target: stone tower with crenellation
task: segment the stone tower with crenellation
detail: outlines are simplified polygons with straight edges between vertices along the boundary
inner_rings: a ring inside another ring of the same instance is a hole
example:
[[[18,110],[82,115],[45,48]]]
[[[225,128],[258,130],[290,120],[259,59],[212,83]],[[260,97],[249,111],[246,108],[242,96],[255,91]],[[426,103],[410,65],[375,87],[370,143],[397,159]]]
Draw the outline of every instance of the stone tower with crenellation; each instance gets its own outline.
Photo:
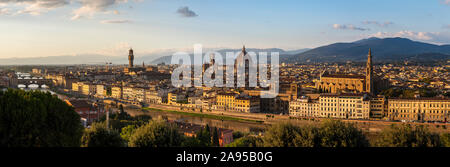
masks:
[[[129,63],[129,68],[133,68],[134,64],[133,66],[134,57],[134,54],[132,49],[130,48],[128,57]]]
[[[373,71],[372,60],[371,49],[369,49],[367,64],[366,69],[366,92],[369,93],[374,93],[373,84]]]

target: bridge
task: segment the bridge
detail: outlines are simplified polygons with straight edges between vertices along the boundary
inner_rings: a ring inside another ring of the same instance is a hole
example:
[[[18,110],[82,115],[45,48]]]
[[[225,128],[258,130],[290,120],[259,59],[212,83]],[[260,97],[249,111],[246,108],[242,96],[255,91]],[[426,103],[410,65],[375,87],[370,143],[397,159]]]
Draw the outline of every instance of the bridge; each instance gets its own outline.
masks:
[[[18,72],[17,74],[16,72],[16,78],[13,78],[12,81],[14,82],[12,82],[15,87],[25,86],[25,88],[34,87],[42,88],[46,86],[47,87],[49,87],[53,83],[51,79],[45,79],[42,77],[34,77],[27,73],[22,73]]]

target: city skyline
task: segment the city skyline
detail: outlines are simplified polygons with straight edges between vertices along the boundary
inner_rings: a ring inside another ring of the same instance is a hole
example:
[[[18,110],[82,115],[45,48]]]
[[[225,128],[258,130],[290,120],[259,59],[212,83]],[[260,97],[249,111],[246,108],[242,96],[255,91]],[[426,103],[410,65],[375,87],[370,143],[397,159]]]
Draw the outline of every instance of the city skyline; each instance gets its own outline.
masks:
[[[127,0],[98,0],[94,1],[78,0],[29,0],[25,1],[9,0],[1,0],[0,5],[0,12],[2,36],[7,40],[0,41],[0,58],[13,58],[59,56],[65,55],[98,54],[109,56],[123,55],[124,51],[131,47],[138,48],[136,55],[174,49],[190,49],[193,44],[200,43],[209,48],[239,48],[244,44],[248,44],[253,48],[279,48],[287,50],[312,48],[337,42],[348,42],[371,37],[401,37],[434,44],[450,44],[450,0],[414,1],[368,1],[363,2],[345,1],[283,1],[275,4],[271,1],[236,1],[230,2],[189,0],[191,1]]]

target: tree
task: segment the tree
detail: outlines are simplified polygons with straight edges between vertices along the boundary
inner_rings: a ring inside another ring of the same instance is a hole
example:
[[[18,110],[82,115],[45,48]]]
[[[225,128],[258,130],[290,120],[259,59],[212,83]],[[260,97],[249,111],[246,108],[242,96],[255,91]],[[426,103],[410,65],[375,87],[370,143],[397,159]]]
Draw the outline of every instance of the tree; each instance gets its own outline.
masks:
[[[117,114],[115,114],[114,119],[119,120],[130,120],[132,119],[131,115],[130,115],[126,112],[125,112],[122,104],[120,104],[119,107],[119,113]]]
[[[49,93],[45,93],[38,91],[27,91],[10,89],[6,91],[0,91],[0,146],[17,147],[76,147],[80,146],[80,139],[83,132],[83,128],[81,124],[80,117],[68,104]]]
[[[196,137],[195,138],[200,141],[200,145],[207,147],[211,146],[212,145],[212,141],[209,125],[207,124],[204,128],[196,133]]]
[[[376,144],[377,146],[388,147],[435,147],[440,146],[439,135],[434,133],[429,132],[427,128],[420,126],[413,127],[408,124],[404,124],[400,125],[393,125],[389,128],[384,129],[381,134],[381,135]]]
[[[269,147],[295,147],[294,140],[298,135],[300,130],[300,128],[289,123],[279,123],[281,124],[276,124],[267,130],[263,138],[263,140],[264,146]]]
[[[212,143],[211,141],[212,145],[213,146],[219,147],[220,146],[218,132],[217,128],[215,127],[213,131],[212,138]]]
[[[228,147],[258,147],[262,145],[263,145],[263,140],[259,137],[249,136],[245,136],[247,137],[242,137],[238,139],[227,145],[225,146]]]
[[[315,127],[310,126],[306,126],[301,128],[300,128],[298,132],[295,137],[293,142],[295,147],[320,147],[321,138],[321,134],[319,133],[319,129]]]
[[[121,138],[125,140],[128,143],[129,142],[131,137],[134,133],[138,127],[137,125],[129,125],[127,126],[122,128],[121,132],[120,133]]]
[[[264,146],[269,147],[365,147],[369,145],[367,140],[363,134],[352,124],[344,123],[340,121],[327,120],[322,124],[318,127],[306,126],[301,127],[295,126],[289,123],[285,123],[277,124],[273,126],[267,130],[263,139]]]
[[[151,121],[147,124],[136,129],[135,133],[131,136],[129,144],[133,147],[176,147],[181,146],[183,140],[183,136],[179,133],[177,128],[172,124],[167,123],[163,120],[160,119]]]
[[[205,144],[197,138],[195,137],[185,137],[181,145],[183,147],[205,147]]]
[[[441,140],[442,146],[446,147],[450,147],[450,133],[442,133],[440,138]]]
[[[327,120],[320,126],[320,133],[321,141],[320,145],[324,147],[366,147],[370,145],[363,133],[352,124],[343,122],[338,120]]]
[[[90,129],[86,129],[81,140],[82,144],[82,147],[123,147],[125,142],[121,137],[117,130],[109,129],[107,128],[105,123],[93,123],[92,127]]]

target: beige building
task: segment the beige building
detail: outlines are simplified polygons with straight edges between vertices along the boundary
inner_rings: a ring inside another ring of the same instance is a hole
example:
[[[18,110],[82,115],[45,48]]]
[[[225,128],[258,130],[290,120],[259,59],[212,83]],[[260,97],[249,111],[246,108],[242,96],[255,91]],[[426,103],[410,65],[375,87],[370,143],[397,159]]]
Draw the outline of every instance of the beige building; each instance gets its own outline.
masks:
[[[96,93],[96,85],[91,84],[87,83],[83,83],[81,93],[84,95],[95,95]]]
[[[168,104],[173,105],[177,105],[177,103],[187,103],[187,99],[185,94],[177,93],[168,93]]]
[[[98,84],[100,85],[96,85],[96,95],[97,97],[102,98],[107,96],[107,89],[105,85]]]
[[[218,94],[216,97],[216,109],[228,111],[238,112],[253,113],[259,113],[260,111],[260,98],[252,97],[238,97],[237,94],[233,93],[221,93],[223,94]]]
[[[389,120],[412,121],[432,121],[447,122],[449,119],[450,103],[450,99],[430,98],[419,98],[415,99],[388,99],[388,114],[387,116]]]
[[[157,91],[153,91],[149,90],[145,92],[145,95],[146,103],[151,104],[159,104],[163,103],[163,98],[160,96],[159,96]]]
[[[72,91],[75,92],[80,92],[82,89],[81,85],[82,87],[82,82],[73,82],[72,85]]]
[[[303,97],[292,101],[289,104],[289,115],[293,116],[304,117],[320,117],[320,104],[318,100],[319,99],[311,99],[308,97]]]
[[[387,106],[387,101],[385,97],[383,96],[378,96],[376,97],[372,97],[370,100],[370,118],[382,119],[385,115],[386,110]]]
[[[367,95],[359,94],[345,94],[337,95],[329,94],[325,94],[320,96],[319,100],[320,106],[320,117],[329,118],[352,119],[370,119],[370,101]]]
[[[111,87],[111,97],[118,99],[122,99],[123,95],[122,88],[121,86],[115,86]]]

